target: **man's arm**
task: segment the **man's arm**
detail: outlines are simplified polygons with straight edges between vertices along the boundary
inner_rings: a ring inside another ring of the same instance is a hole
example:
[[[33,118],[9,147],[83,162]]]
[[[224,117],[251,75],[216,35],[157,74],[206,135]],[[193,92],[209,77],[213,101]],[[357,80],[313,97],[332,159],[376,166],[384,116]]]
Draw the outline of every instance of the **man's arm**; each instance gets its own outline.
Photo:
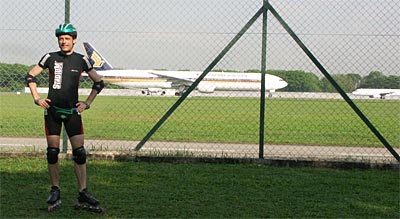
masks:
[[[30,88],[31,94],[34,100],[35,104],[36,104],[44,108],[49,108],[49,104],[47,103],[51,102],[51,100],[46,98],[40,98],[40,96],[37,90],[37,87],[36,78],[44,69],[38,65],[36,65],[31,69],[25,77],[25,81],[26,81],[28,87]]]
[[[94,100],[104,87],[104,83],[101,79],[101,76],[93,69],[88,72],[87,73],[89,77],[93,80],[94,84],[90,93],[86,101],[84,102],[78,102],[76,106],[77,106],[77,111],[80,113],[84,110],[89,108],[92,103]]]

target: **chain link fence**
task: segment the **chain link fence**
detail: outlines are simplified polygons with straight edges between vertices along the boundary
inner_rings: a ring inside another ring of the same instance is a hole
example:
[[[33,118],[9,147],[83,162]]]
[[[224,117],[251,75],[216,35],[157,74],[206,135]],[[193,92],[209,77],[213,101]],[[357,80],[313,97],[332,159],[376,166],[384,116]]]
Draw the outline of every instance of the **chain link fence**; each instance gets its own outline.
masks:
[[[204,93],[196,89],[179,105],[154,133],[148,134],[180,98],[164,90],[155,93],[143,88],[129,89],[109,83],[106,89],[97,97],[90,110],[84,112],[85,146],[93,153],[110,153],[115,151],[134,154],[209,157],[228,157],[278,159],[335,160],[377,162],[396,162],[395,156],[387,149],[388,145],[398,152],[400,147],[400,95],[356,95],[351,92],[359,88],[390,89],[397,92],[400,87],[400,26],[400,3],[396,0],[366,1],[270,0],[269,2],[309,50],[332,76],[381,135],[388,144],[383,144],[336,90],[269,10],[266,16],[266,73],[278,76],[289,84],[285,87],[266,94],[265,106],[261,100],[259,91],[239,90],[216,90]],[[78,30],[78,40],[74,50],[83,54],[82,42],[89,42],[117,69],[152,69],[174,71],[186,70],[203,72],[263,5],[263,0],[172,0],[166,1],[154,0],[74,1],[40,1],[17,0],[4,2],[0,10],[0,47],[0,87],[1,109],[0,136],[3,151],[22,146],[45,148],[42,110],[33,104],[32,98],[24,87],[24,75],[45,53],[59,50],[53,30],[68,17]],[[211,70],[218,72],[260,73],[262,64],[263,15],[261,15]],[[91,82],[82,77],[81,100],[88,94]],[[46,74],[40,74],[39,87],[47,87]],[[260,113],[264,107],[265,120],[260,120]],[[69,14],[64,11],[69,2]],[[143,143],[144,136],[150,137]]]

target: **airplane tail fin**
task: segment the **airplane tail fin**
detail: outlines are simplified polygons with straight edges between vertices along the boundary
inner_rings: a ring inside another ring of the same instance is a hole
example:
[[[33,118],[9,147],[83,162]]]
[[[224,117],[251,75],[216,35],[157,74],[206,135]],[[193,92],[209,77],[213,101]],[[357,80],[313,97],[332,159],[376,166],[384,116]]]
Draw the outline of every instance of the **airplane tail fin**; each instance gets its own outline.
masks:
[[[95,70],[110,70],[113,68],[109,62],[103,57],[101,55],[89,42],[83,42],[83,47],[87,57],[93,66]]]

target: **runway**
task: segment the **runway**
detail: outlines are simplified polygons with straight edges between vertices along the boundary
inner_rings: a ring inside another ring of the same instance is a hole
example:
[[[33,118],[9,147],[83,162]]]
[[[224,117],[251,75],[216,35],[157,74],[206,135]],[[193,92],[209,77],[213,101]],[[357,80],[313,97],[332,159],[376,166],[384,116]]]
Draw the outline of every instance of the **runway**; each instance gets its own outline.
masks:
[[[326,99],[339,100],[344,98],[338,93],[334,93],[300,92],[274,92],[272,93],[267,93],[265,98],[280,98],[303,99]],[[195,90],[187,97],[227,97],[250,98],[260,98],[260,91],[217,91],[210,93],[203,93]],[[158,97],[162,96],[169,97],[174,97],[175,89],[169,89],[164,95],[158,94],[151,94],[147,95],[142,93],[142,89],[105,89],[98,95],[103,96],[133,96],[154,97]],[[367,96],[359,96],[349,93],[347,94],[351,100],[382,100],[378,98],[371,98]],[[89,95],[91,89],[82,89],[82,87],[79,91],[79,95]],[[384,100],[400,100],[400,96],[387,96]],[[48,90],[47,88],[38,88],[38,92],[47,94]],[[29,89],[25,88],[24,93],[30,93]]]

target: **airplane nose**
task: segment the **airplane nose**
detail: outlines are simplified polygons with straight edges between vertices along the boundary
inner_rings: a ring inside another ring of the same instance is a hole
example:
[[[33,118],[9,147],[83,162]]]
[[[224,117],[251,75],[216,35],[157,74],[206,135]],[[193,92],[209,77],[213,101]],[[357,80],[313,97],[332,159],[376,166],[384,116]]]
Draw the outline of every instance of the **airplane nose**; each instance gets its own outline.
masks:
[[[281,81],[280,84],[280,88],[283,88],[287,86],[289,84],[285,81]]]

